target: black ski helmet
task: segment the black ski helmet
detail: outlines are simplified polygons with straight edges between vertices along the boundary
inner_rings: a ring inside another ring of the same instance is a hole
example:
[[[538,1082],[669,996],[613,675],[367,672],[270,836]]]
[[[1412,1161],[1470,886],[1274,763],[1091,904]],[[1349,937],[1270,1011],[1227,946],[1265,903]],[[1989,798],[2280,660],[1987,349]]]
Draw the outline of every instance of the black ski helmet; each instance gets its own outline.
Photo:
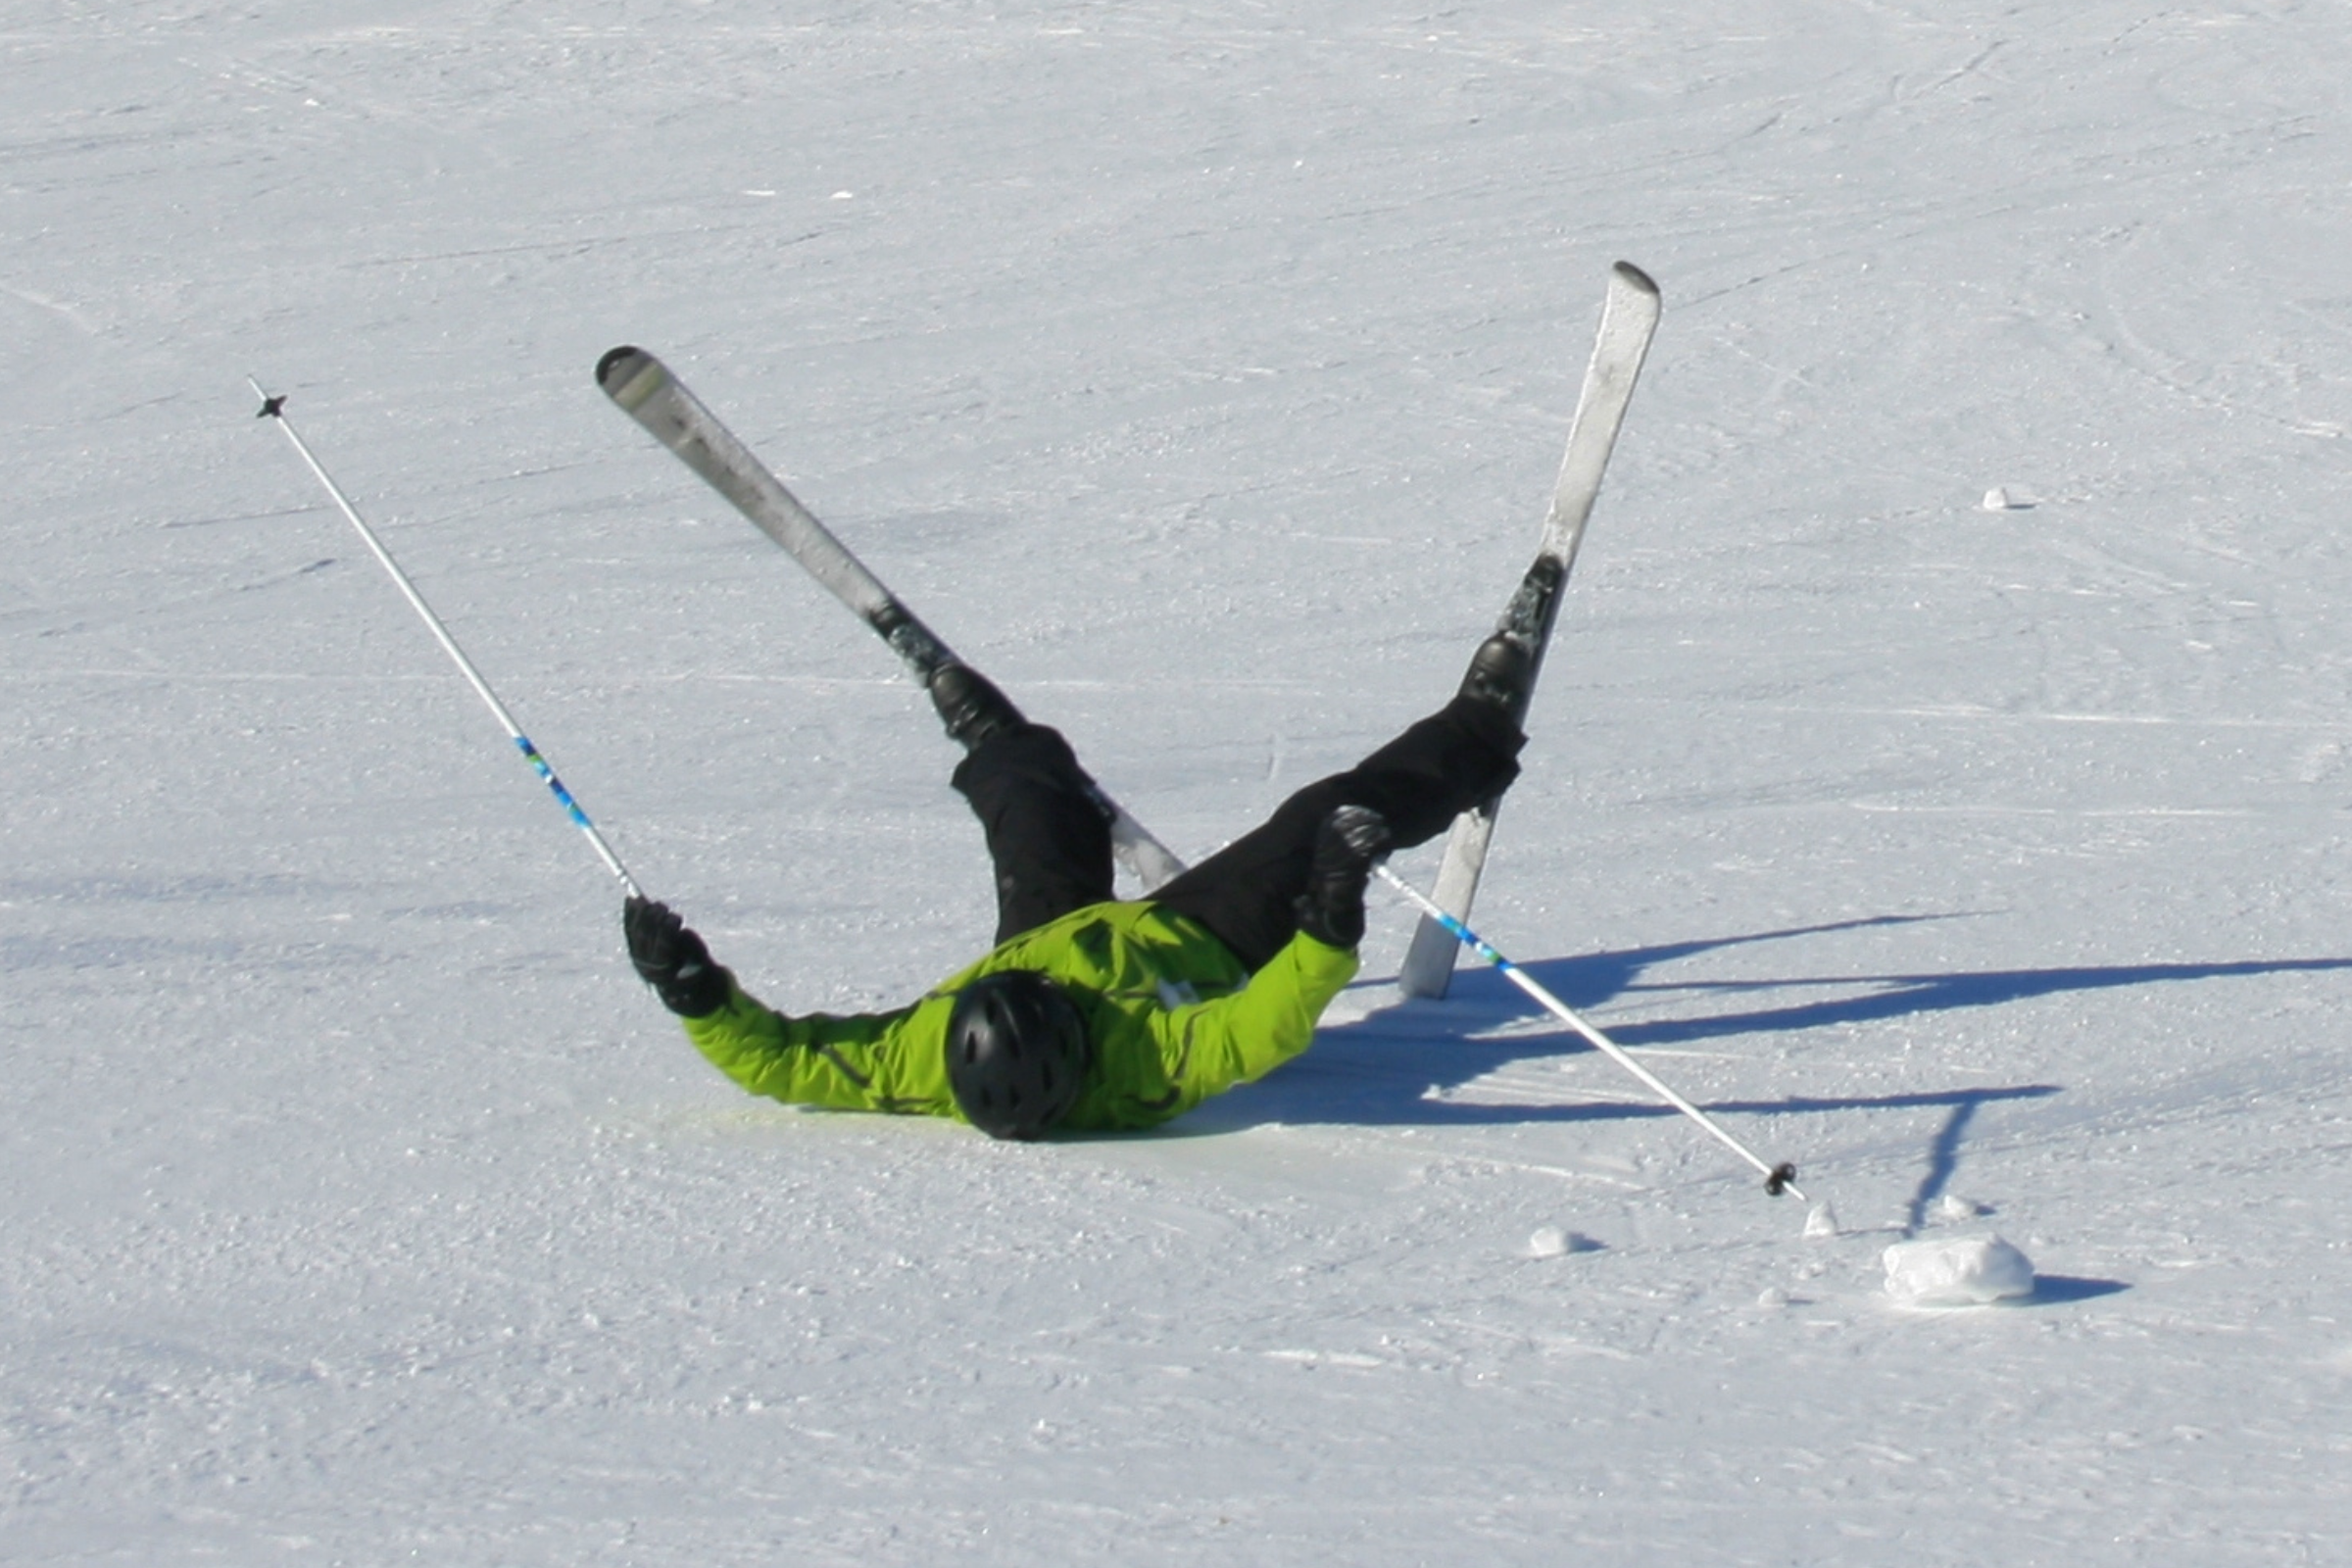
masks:
[[[1044,974],[1026,970],[1004,970],[982,976],[959,992],[948,1023],[946,1047],[950,1083],[956,1102],[971,1124],[994,1138],[1022,1140],[1036,1139],[1063,1116],[1077,1100],[1092,1054],[1085,1019],[1070,999]]]

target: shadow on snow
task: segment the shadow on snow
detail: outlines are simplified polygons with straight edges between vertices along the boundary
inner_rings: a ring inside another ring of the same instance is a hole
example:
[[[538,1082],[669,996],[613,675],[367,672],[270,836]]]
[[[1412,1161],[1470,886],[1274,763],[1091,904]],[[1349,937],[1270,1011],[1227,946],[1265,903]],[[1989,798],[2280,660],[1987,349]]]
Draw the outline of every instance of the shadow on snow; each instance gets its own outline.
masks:
[[[1498,974],[1465,957],[1446,1002],[1403,1001],[1322,1031],[1312,1051],[1271,1075],[1187,1116],[1185,1131],[1207,1133],[1271,1122],[1444,1126],[1605,1120],[1676,1115],[1628,1079],[1605,1100],[1569,1098],[1590,1092],[1584,1086],[1556,1085],[1560,1101],[1476,1102],[1446,1098],[1449,1092],[1521,1061],[1588,1053],[1592,1049],[1565,1028],[1526,1029],[1535,1005]],[[1692,1016],[1597,1022],[1621,1047],[1655,1047],[1873,1022],[2007,1004],[2061,993],[2284,973],[2352,970],[2352,958],[2278,959],[1871,975],[1838,974],[1715,981],[1648,982],[1642,976],[1660,965],[1724,949],[1955,916],[1929,914],[1882,916],[1526,963],[1519,966],[1580,1012],[1648,991],[1731,999],[1795,991],[1836,993],[1774,1004],[1729,1007]],[[2059,1085],[2030,1084],[1863,1096],[1694,1102],[1710,1112],[1768,1114],[1950,1106],[1931,1149],[1930,1168],[1911,1203],[1914,1226],[1950,1179],[1969,1121],[1984,1103],[2054,1096]]]

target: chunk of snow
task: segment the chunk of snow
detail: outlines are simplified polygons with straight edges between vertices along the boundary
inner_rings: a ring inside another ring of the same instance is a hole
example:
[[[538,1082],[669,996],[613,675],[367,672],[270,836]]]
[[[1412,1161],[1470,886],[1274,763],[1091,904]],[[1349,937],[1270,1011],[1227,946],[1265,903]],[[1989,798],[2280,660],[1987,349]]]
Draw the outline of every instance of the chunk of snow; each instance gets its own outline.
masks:
[[[1536,1258],[1546,1258],[1600,1250],[1600,1244],[1588,1236],[1553,1225],[1538,1227],[1531,1235],[1527,1247],[1527,1255]]]
[[[1970,1306],[2033,1294],[2035,1275],[2031,1261],[2017,1249],[1997,1236],[1924,1240],[1890,1246],[1883,1252],[1886,1294],[1901,1303],[1920,1306]]]
[[[1984,1207],[1971,1200],[1948,1194],[1938,1199],[1935,1206],[1935,1212],[1938,1218],[1955,1221],[1973,1219],[1986,1212]]]
[[[1993,512],[2032,509],[2036,504],[2031,495],[2015,487],[2007,486],[1995,486],[1985,493],[1982,503],[1983,510]]]
[[[1802,1234],[1807,1239],[1833,1238],[1839,1234],[1838,1220],[1830,1202],[1824,1201],[1813,1205],[1805,1221]]]

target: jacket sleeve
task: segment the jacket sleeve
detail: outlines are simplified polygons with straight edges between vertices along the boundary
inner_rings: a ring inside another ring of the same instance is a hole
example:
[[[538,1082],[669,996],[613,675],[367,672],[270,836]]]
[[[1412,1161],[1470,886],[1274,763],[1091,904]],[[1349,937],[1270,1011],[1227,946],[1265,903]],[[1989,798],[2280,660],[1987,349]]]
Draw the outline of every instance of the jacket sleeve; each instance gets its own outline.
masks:
[[[1162,1014],[1160,1051],[1177,1101],[1168,1113],[1177,1114],[1237,1084],[1255,1080],[1306,1050],[1321,1012],[1357,972],[1357,955],[1299,933],[1239,992],[1227,998]]]
[[[920,1045],[931,1010],[923,1004],[876,1014],[790,1016],[773,1011],[731,983],[729,1003],[713,1014],[682,1020],[687,1036],[706,1058],[746,1091],[791,1103],[927,1114],[954,1114],[940,1049],[924,1052]]]

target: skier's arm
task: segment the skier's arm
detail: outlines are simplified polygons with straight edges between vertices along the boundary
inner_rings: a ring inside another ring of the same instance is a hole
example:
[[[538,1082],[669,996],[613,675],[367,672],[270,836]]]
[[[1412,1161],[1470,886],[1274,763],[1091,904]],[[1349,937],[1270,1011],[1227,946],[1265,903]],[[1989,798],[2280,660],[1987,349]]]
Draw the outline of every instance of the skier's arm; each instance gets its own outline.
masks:
[[[624,905],[624,933],[633,965],[670,1010],[679,1015],[690,1039],[711,1063],[746,1090],[789,1102],[937,1114],[953,1113],[941,1050],[944,1027],[937,1007],[866,1015],[791,1017],[775,1012],[745,993],[711,956],[703,939],[661,903],[632,896]]]
[[[1298,902],[1298,933],[1237,996],[1169,1014],[1161,1038],[1162,1057],[1180,1111],[1237,1083],[1254,1080],[1306,1049],[1323,1008],[1357,971],[1356,952],[1365,927],[1364,894],[1371,866],[1388,852],[1393,836],[1383,816],[1368,808],[1348,804],[1335,809],[1319,827],[1306,890]]]
[[[1311,1042],[1320,1013],[1357,972],[1358,958],[1354,951],[1336,947],[1301,932],[1251,978],[1248,986],[1234,996],[1166,1013],[1160,1051],[1179,1102],[1170,1113],[1188,1108],[1235,1085],[1255,1080],[1303,1052]]]
[[[746,1091],[788,1102],[930,1114],[953,1113],[942,1064],[936,1072],[923,1070],[939,1053],[921,1051],[920,1006],[878,1014],[787,1016],[770,1009],[733,985],[727,1004],[710,1014],[682,1020],[688,1037],[707,1059]]]

